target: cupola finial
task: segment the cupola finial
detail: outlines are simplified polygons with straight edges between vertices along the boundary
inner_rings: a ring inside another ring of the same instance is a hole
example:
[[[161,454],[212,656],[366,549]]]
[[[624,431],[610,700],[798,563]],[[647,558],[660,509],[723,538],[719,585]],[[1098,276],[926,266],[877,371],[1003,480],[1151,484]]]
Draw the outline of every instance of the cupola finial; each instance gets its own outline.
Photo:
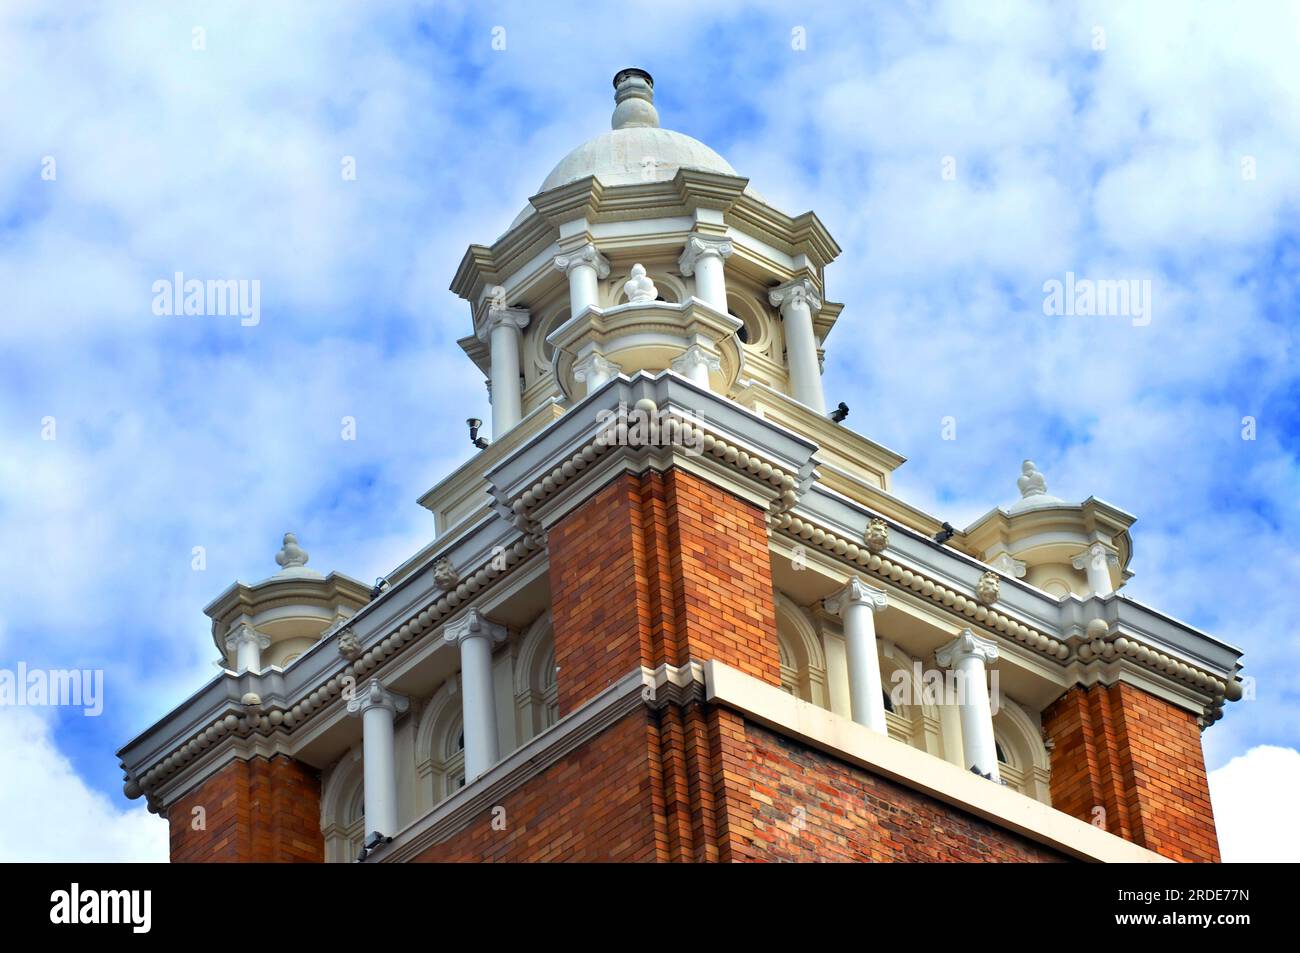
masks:
[[[614,77],[616,107],[611,118],[611,126],[614,130],[632,127],[656,127],[660,125],[657,111],[653,103],[654,95],[654,84],[652,76],[644,70],[634,67],[621,70]]]
[[[296,568],[304,567],[309,560],[309,554],[298,545],[296,534],[287,531],[283,538],[283,544],[275,559],[278,565],[285,571]]]

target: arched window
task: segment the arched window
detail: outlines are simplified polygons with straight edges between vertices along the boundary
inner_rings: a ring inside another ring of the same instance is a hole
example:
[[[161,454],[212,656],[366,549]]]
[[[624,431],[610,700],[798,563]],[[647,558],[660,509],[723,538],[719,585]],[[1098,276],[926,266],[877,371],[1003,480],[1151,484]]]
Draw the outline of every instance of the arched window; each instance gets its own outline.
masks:
[[[1042,740],[1039,720],[1014,701],[1004,696],[993,719],[1000,775],[1006,786],[1050,805],[1050,757]]]
[[[420,787],[420,801],[431,808],[453,794],[465,785],[464,747],[460,687],[457,678],[448,681],[432,697],[422,713],[416,735],[417,781]]]
[[[355,861],[364,842],[364,795],[361,750],[359,746],[347,753],[326,772],[322,782],[321,813],[322,832],[325,844],[325,858],[327,862],[344,863]]]
[[[926,726],[937,727],[937,715],[927,719],[924,686],[916,681],[916,671],[912,664],[912,659],[898,647],[891,644],[887,654],[882,651],[879,661],[889,737],[921,749],[937,748],[938,735],[927,744]]]
[[[781,673],[781,684],[783,689],[801,699],[823,707],[829,707],[826,685],[826,664],[824,651],[816,631],[802,609],[784,594],[778,592],[776,596],[776,615]]]
[[[515,666],[515,701],[518,735],[521,743],[525,743],[558,721],[558,699],[553,631],[549,611],[539,616],[526,630],[521,640]]]
[[[454,738],[449,733],[447,739],[447,748],[444,754],[443,766],[444,780],[444,797],[449,796],[456,791],[464,787],[466,783],[464,761],[464,734],[463,729],[458,723]]]

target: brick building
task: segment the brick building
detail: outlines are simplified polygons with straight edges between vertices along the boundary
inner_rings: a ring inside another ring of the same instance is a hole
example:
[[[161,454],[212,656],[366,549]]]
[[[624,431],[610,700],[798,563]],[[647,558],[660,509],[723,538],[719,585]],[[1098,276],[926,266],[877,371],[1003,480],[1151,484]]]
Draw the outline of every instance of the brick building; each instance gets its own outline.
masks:
[[[1240,692],[1238,650],[1124,596],[1133,517],[1094,497],[1074,504],[1049,496],[1043,475],[1026,460],[1016,500],[957,532],[889,492],[900,457],[826,414],[819,354],[843,307],[826,299],[825,272],[840,250],[814,213],[791,216],[773,207],[708,146],[659,126],[649,74],[627,69],[617,75],[613,127],[563,158],[504,236],[468,249],[451,287],[470,304],[474,332],[459,343],[490,381],[492,442],[419,500],[432,513],[437,537],[372,589],[340,574],[319,575],[291,533],[277,557],[281,571],[256,585],[234,584],[206,608],[224,671],[120,752],[128,797],[142,797],[169,822],[174,861],[640,860],[1218,860],[1200,734]]]

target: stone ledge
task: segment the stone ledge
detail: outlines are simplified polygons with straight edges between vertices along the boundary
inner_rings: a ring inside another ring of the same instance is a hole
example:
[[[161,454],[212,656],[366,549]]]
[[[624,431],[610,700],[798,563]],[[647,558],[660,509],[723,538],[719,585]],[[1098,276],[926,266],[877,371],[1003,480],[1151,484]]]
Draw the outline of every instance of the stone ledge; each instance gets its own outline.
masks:
[[[872,731],[830,711],[798,699],[779,689],[712,660],[704,663],[707,702],[734,709],[755,722],[788,737],[792,737],[844,761],[887,778],[1003,828],[1080,859],[1097,862],[1167,863],[1171,860],[1011,790],[970,774],[943,760]]]

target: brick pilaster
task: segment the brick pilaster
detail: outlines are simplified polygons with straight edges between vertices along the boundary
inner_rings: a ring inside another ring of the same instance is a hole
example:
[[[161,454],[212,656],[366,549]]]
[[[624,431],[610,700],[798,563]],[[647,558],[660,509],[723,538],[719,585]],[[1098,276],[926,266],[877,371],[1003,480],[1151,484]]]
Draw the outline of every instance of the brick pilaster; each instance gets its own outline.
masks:
[[[320,827],[320,779],[317,771],[287,756],[278,755],[269,760],[259,757],[231,762],[178,801],[168,812],[172,862],[323,862],[323,839]],[[196,828],[197,817],[202,816],[202,828]],[[195,808],[202,808],[201,815],[196,815]]]
[[[1053,742],[1051,794],[1054,808],[1089,822],[1102,821],[1108,831],[1178,861],[1219,861],[1219,852],[1198,724],[1192,713],[1122,682],[1113,685],[1075,686],[1043,713],[1043,725]]]
[[[762,510],[694,476],[675,469],[666,473],[623,474],[552,528],[548,538],[560,714],[565,715],[641,664],[652,669],[664,663],[680,666],[690,660],[716,659],[774,685],[781,681],[766,521]]]

